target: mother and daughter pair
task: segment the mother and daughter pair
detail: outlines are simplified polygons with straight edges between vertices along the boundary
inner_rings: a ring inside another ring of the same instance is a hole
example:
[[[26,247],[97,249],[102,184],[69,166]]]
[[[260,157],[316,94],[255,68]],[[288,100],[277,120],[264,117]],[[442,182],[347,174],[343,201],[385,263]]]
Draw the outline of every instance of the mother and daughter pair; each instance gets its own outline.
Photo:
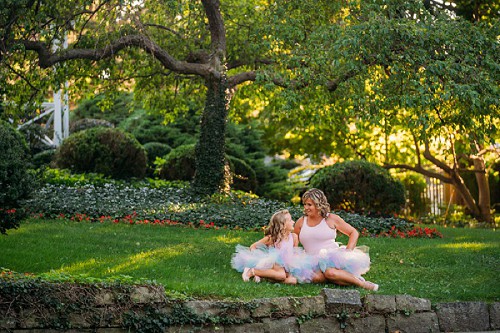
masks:
[[[332,282],[343,286],[352,285],[374,291],[378,290],[379,286],[364,279],[361,275],[366,273],[370,267],[370,259],[366,247],[356,247],[359,234],[357,230],[335,214],[330,213],[330,207],[324,194],[321,190],[312,188],[303,194],[304,215],[295,224],[288,210],[277,211],[271,218],[265,233],[265,237],[254,243],[249,247],[236,245],[236,253],[232,255],[231,266],[242,274],[243,281],[248,281],[252,278],[259,283],[262,277],[273,281],[291,284],[312,282],[317,283]],[[337,230],[350,238],[346,246],[340,246],[335,242]],[[299,240],[303,247],[298,247]]]

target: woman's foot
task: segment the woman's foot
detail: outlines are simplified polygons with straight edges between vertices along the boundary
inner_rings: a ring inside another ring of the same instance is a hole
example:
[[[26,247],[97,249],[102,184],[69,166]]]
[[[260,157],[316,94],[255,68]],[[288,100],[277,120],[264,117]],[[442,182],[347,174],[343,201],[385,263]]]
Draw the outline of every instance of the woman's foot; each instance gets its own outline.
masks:
[[[298,279],[293,276],[288,276],[284,281],[285,284],[290,284],[294,285],[297,284],[298,281],[296,280]]]
[[[364,281],[362,285],[363,288],[369,290],[374,291],[378,291],[379,287],[379,285],[369,281]]]

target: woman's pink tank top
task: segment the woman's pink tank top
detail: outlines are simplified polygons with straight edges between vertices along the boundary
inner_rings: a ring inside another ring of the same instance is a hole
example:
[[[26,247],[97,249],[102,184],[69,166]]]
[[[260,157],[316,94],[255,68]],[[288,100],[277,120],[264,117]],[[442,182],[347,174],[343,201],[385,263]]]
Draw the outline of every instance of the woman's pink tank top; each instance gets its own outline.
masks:
[[[324,217],[321,221],[317,226],[310,227],[307,222],[307,217],[304,217],[303,224],[299,235],[299,239],[304,248],[305,251],[309,254],[315,255],[319,253],[321,249],[337,248],[340,246],[335,242],[336,234],[336,229],[333,229],[329,226]]]

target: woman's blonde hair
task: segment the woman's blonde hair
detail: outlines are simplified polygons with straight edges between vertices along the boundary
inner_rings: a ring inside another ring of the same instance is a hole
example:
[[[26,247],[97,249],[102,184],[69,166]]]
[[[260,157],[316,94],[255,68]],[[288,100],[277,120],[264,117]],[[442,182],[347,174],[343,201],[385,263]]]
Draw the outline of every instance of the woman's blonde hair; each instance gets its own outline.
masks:
[[[330,206],[324,193],[320,190],[315,188],[311,188],[303,194],[302,199],[302,203],[305,204],[306,199],[311,199],[314,203],[316,207],[319,211],[321,216],[325,219],[330,212],[331,211]]]
[[[268,227],[266,228],[265,235],[271,238],[272,245],[279,244],[285,238],[286,230],[285,226],[286,220],[286,215],[289,214],[289,211],[285,209],[277,212],[273,214],[270,220]]]

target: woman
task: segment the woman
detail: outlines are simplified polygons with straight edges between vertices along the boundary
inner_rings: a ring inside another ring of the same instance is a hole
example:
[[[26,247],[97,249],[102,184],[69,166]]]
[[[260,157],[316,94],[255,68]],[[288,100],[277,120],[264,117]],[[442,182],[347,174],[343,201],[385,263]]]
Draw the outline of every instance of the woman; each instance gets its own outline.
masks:
[[[358,231],[337,215],[330,213],[330,206],[325,195],[321,190],[313,188],[304,193],[302,200],[304,207],[304,216],[299,219],[295,224],[294,231],[299,237],[300,242],[307,253],[315,258],[318,262],[318,268],[312,282],[332,282],[341,285],[353,285],[361,287],[368,290],[377,291],[379,287],[377,284],[364,280],[361,276],[369,270],[370,263],[370,259],[365,249],[356,246],[359,235]],[[340,247],[335,241],[337,230],[349,237],[348,245]]]

